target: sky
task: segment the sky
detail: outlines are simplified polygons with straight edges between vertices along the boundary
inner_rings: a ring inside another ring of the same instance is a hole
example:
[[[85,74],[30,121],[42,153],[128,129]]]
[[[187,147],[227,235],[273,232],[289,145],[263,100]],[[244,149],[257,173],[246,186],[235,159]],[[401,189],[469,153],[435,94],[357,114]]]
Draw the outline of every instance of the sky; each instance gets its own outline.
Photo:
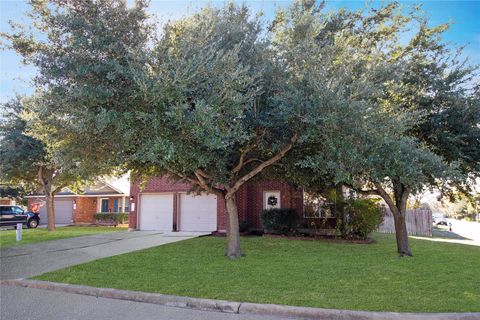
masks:
[[[447,22],[453,22],[452,26],[444,35],[445,40],[457,46],[465,46],[464,56],[469,58],[472,64],[480,64],[480,0],[466,1],[450,1],[400,1],[406,5],[421,4],[427,16],[430,20],[431,26]],[[10,50],[0,50],[0,102],[5,102],[17,94],[26,95],[30,94],[34,91],[30,80],[35,74],[35,69],[30,66],[24,66],[20,57]],[[148,11],[156,16],[162,21],[180,18],[188,15],[210,4],[222,6],[227,1],[183,0],[151,0]],[[24,13],[30,10],[26,0],[0,0],[0,32],[9,32],[9,20],[23,23],[28,27],[30,23],[26,18]],[[256,0],[236,2],[245,3],[254,11],[263,11],[265,19],[271,20],[276,10],[280,7],[288,7],[291,1]],[[339,8],[358,9],[365,7],[365,1],[327,1],[326,10],[334,10]],[[380,5],[380,1],[372,1],[373,5]]]

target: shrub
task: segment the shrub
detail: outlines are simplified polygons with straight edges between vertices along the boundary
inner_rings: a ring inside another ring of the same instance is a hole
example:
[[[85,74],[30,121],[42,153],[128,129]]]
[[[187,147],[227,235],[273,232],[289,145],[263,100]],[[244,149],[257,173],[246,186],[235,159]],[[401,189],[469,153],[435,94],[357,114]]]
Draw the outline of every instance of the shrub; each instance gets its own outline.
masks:
[[[297,226],[298,216],[297,212],[293,209],[268,209],[262,211],[261,215],[261,219],[264,230],[269,233],[275,233],[286,234],[290,232]]]
[[[248,231],[249,227],[248,221],[244,220],[240,222],[239,226],[239,230],[241,233],[246,232]]]
[[[344,229],[343,236],[347,238],[360,239],[366,239],[369,234],[377,229],[380,224],[382,223],[384,214],[382,209],[377,204],[377,200],[371,199],[350,199],[346,201],[344,224]]]
[[[122,224],[128,221],[128,213],[98,213],[94,215],[94,218],[98,221],[108,223]]]

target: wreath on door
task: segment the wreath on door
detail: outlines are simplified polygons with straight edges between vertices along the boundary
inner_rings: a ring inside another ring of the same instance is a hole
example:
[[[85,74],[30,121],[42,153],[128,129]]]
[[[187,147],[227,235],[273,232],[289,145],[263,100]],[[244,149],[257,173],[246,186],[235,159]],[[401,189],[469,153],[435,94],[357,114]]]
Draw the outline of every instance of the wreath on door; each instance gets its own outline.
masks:
[[[272,195],[268,197],[267,202],[269,206],[276,206],[278,204],[278,200],[277,197],[276,197]]]

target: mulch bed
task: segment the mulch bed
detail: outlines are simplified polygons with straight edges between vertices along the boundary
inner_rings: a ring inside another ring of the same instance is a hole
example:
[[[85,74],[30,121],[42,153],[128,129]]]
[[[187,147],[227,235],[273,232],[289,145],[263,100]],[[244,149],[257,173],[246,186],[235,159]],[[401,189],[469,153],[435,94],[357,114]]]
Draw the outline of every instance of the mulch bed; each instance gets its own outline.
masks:
[[[269,234],[265,234],[261,235],[257,234],[253,234],[248,232],[243,232],[239,234],[242,236],[261,236],[269,238],[281,238],[293,240],[319,241],[329,242],[334,243],[341,243],[364,244],[370,244],[375,243],[375,240],[370,238],[364,239],[344,239],[332,236],[295,236],[289,235]],[[216,232],[212,232],[212,236],[221,237],[226,237],[226,233],[220,232],[214,231]]]
[[[375,240],[370,238],[364,239],[346,239],[329,236],[294,236],[284,235],[268,234],[264,234],[263,237],[277,238],[281,238],[295,240],[321,241],[336,243],[341,243],[364,244],[370,244],[375,243]]]

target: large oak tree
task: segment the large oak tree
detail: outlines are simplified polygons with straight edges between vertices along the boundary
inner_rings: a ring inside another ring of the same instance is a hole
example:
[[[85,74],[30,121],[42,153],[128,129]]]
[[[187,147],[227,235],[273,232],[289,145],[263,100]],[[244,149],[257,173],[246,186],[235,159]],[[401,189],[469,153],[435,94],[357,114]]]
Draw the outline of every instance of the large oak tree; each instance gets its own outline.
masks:
[[[362,12],[345,12],[343,18],[326,29],[320,28],[327,20],[320,10],[295,10],[276,18],[283,24],[283,38],[298,39],[298,29],[302,28],[305,40],[311,47],[320,46],[326,41],[340,41],[346,44],[343,51],[336,52],[338,68],[345,70],[340,94],[346,98],[346,103],[364,103],[368,108],[360,108],[354,113],[345,113],[340,122],[333,121],[319,129],[324,134],[310,140],[311,146],[292,158],[287,175],[293,180],[304,185],[311,185],[328,179],[337,184],[345,184],[363,194],[381,196],[394,215],[398,254],[411,255],[406,227],[405,216],[409,196],[423,191],[427,188],[437,188],[445,195],[454,194],[455,189],[467,192],[479,174],[480,158],[480,107],[478,97],[478,75],[475,68],[458,59],[458,53],[452,52],[447,45],[441,41],[441,35],[448,26],[429,27],[420,10],[416,8],[408,15],[398,3],[391,3],[380,8]],[[311,51],[302,47],[287,59],[305,64],[309,61]],[[311,80],[311,67],[304,71]],[[406,41],[409,29],[413,36]],[[283,52],[295,52],[289,48]],[[290,42],[282,40],[282,45]]]

